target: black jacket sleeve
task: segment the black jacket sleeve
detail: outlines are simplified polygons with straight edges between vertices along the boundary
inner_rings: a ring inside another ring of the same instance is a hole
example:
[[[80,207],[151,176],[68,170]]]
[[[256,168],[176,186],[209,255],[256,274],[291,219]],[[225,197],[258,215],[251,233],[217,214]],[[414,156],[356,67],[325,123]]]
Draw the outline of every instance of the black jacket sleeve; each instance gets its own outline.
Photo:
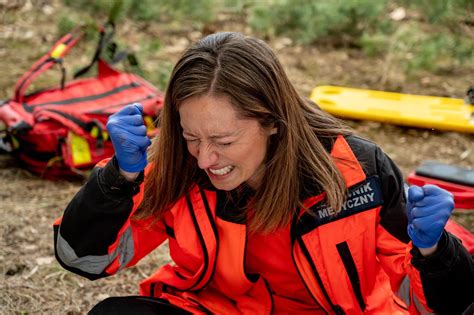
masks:
[[[472,258],[459,240],[451,234],[444,232],[437,249],[436,253],[429,257],[424,257],[416,247],[411,250],[412,259],[411,263],[420,273],[424,293],[428,306],[438,314],[461,314],[474,300],[474,283]],[[383,187],[383,192],[386,206],[382,210],[382,217],[381,224],[393,235],[401,241],[406,242],[410,240],[407,233],[406,198],[403,187],[404,183],[401,172],[395,164],[381,149],[377,148],[377,159],[380,166],[379,172],[388,189]]]
[[[461,314],[470,304],[474,302],[474,266],[472,257],[458,239],[445,231],[438,245],[438,249],[432,256],[424,257],[416,247],[411,250],[412,257],[412,265],[420,271],[420,275],[422,280],[424,293],[429,307],[439,314]]]
[[[458,239],[449,233],[445,232],[439,242],[437,251],[429,257],[424,257],[416,247],[411,250],[411,263],[420,273],[424,293],[428,306],[438,314],[461,314],[474,300],[474,268],[473,259]],[[379,175],[382,185],[382,191],[384,202],[381,212],[381,225],[392,235],[402,242],[407,244],[410,240],[407,232],[406,199],[404,191],[404,180],[401,172],[394,162],[377,146],[373,143],[357,137],[352,136],[347,139],[349,143],[362,165],[366,173]]]
[[[135,182],[129,182],[119,173],[116,159],[112,158],[103,168],[97,166],[86,183],[73,198],[66,208],[59,226],[55,226],[55,246],[56,256],[65,269],[81,274],[78,270],[72,270],[59,260],[57,244],[58,235],[68,243],[78,257],[82,257],[92,255],[96,256],[107,255],[109,246],[116,240],[117,234],[128,218],[132,210],[133,204],[132,197],[139,192],[140,185],[144,177],[142,172]]]

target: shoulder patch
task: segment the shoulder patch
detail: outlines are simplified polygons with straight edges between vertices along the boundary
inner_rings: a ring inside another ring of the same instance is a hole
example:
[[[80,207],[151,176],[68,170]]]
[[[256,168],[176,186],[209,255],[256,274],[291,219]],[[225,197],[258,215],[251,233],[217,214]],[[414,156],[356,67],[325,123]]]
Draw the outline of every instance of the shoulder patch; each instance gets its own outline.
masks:
[[[379,177],[375,175],[369,177],[364,181],[350,188],[348,192],[347,198],[342,207],[341,211],[337,213],[326,203],[326,199],[325,199],[309,208],[311,213],[306,213],[298,220],[297,227],[299,232],[303,235],[320,226],[370,209],[374,208],[383,204],[383,200],[382,195]]]

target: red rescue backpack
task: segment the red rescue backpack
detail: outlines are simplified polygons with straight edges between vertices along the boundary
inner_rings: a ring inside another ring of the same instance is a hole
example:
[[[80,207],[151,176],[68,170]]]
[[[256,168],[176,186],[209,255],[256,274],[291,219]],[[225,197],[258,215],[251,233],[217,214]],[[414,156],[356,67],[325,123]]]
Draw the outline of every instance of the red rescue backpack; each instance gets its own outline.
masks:
[[[78,38],[74,33],[70,33],[61,38],[48,53],[38,60],[16,83],[13,97],[0,105],[0,119],[6,124],[6,137],[3,141],[20,159],[31,172],[49,179],[67,178],[83,176],[100,160],[113,155],[114,151],[105,129],[106,122],[109,116],[128,104],[139,102],[144,106],[144,119],[152,136],[155,131],[153,123],[163,102],[163,98],[159,91],[143,78],[133,73],[122,72],[114,68],[100,56],[105,48],[115,47],[110,45],[114,30],[114,26],[110,24],[100,30],[99,44],[91,63],[76,73],[72,82],[64,83],[65,71],[63,64],[63,58],[70,48],[77,42]],[[60,86],[25,94],[32,81],[54,65],[61,66],[63,76]],[[93,77],[77,79],[94,65],[97,64],[97,75]],[[122,59],[128,55],[123,52],[116,54],[117,59]]]

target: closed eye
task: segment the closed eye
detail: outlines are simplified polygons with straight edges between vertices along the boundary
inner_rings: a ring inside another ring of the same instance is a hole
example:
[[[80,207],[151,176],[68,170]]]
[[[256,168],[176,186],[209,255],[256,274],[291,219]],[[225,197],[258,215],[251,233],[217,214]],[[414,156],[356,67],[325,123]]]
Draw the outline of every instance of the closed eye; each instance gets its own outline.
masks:
[[[189,143],[195,143],[199,141],[199,139],[195,138],[185,138],[185,141]]]

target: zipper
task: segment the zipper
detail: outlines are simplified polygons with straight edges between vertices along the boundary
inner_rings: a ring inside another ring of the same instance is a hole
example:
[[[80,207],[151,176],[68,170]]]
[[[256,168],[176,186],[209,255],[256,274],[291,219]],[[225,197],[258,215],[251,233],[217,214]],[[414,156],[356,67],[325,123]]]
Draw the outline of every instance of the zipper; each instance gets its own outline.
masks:
[[[83,102],[96,100],[107,97],[114,94],[121,92],[125,90],[132,89],[140,86],[140,84],[134,81],[128,84],[122,85],[115,88],[99,94],[80,97],[62,100],[29,105],[25,102],[22,104],[25,111],[30,113],[33,112],[34,108],[39,107],[50,105],[70,105]]]
[[[337,244],[336,247],[340,257],[344,265],[347,274],[351,283],[352,288],[362,312],[364,312],[366,308],[366,305],[362,294],[359,276],[357,270],[353,257],[351,253],[347,241],[342,242]]]
[[[320,306],[323,311],[327,314],[329,314],[328,313],[320,304],[310,290],[305,281],[297,265],[293,254],[293,249],[292,251],[292,260],[300,279],[305,287],[310,296],[311,296],[317,305]]]
[[[338,315],[344,315],[345,313],[341,306],[334,304],[331,300],[328,293],[325,288],[320,277],[316,267],[312,260],[308,250],[305,245],[301,235],[297,232],[298,228],[297,224],[298,222],[298,215],[302,209],[298,208],[295,212],[293,218],[290,231],[290,235],[292,244],[297,241],[304,256],[307,262],[310,266],[314,276],[326,300],[334,312]],[[311,297],[312,297],[317,304],[321,306],[309,288],[296,263],[293,250],[292,251],[292,259],[297,271],[299,276]],[[321,308],[327,313],[328,313],[322,306]]]
[[[270,310],[269,314],[273,314],[274,308],[274,301],[272,293],[270,288],[266,280],[262,277],[262,281],[263,281],[267,290],[268,296],[269,294],[271,304],[270,309]]]
[[[302,251],[307,261],[311,268],[319,286],[320,287],[323,294],[327,301],[330,305],[333,310],[337,315],[341,315],[345,314],[344,310],[338,305],[334,304],[331,300],[328,293],[325,288],[320,277],[316,267],[312,260],[308,250],[307,249],[301,237],[297,237],[298,244],[299,244]]]
[[[197,280],[188,290],[192,290],[197,286],[198,286],[206,274],[209,268],[209,255],[207,247],[196,217],[194,208],[191,200],[189,194],[186,194],[185,198],[187,203],[189,212],[193,222],[194,227],[196,231],[203,254],[203,260],[204,266],[203,270],[199,276]]]
[[[203,187],[198,186],[207,216],[211,226],[213,234],[214,234],[216,241],[216,250],[214,262],[212,266],[211,274],[208,279],[206,283],[202,285],[202,288],[204,288],[212,281],[215,271],[217,263],[217,258],[219,251],[219,238],[216,224],[215,223],[205,192],[202,188]]]

